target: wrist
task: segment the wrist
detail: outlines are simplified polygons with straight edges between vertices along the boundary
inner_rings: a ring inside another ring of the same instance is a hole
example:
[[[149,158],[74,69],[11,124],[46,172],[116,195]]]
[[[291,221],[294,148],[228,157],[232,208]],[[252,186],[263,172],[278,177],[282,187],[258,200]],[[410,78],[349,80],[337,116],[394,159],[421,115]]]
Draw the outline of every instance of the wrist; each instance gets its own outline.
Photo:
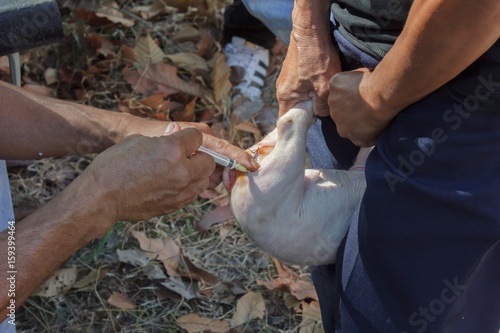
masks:
[[[394,101],[387,97],[386,87],[381,84],[372,73],[367,71],[359,85],[359,93],[368,106],[368,110],[371,110],[370,118],[375,126],[382,128],[386,126],[399,111],[397,107],[393,103]]]
[[[316,32],[329,32],[330,28],[329,18],[330,16],[330,2],[326,1],[299,1],[295,1],[292,13],[293,30],[298,30],[297,33]]]
[[[111,198],[107,185],[93,173],[93,170],[87,170],[78,177],[58,196],[53,200],[58,199],[56,203],[64,207],[64,210],[69,216],[64,220],[71,221],[81,237],[83,237],[82,243],[85,244],[92,240],[103,236],[112,226],[117,220],[117,210],[110,204],[114,202]]]

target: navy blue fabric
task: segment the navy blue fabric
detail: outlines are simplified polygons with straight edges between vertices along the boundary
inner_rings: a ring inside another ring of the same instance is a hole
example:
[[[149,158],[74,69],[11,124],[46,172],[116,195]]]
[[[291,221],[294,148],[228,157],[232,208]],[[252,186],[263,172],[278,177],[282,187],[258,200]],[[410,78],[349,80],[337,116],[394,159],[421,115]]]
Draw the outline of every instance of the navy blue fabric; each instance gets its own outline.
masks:
[[[366,167],[367,188],[360,212],[359,224],[353,224],[338,255],[336,275],[333,265],[313,268],[313,280],[319,294],[325,331],[347,333],[390,332],[464,332],[498,333],[500,326],[500,45],[498,41],[490,50],[451,82],[400,112],[378,139],[376,147],[369,156]],[[344,70],[363,66],[364,57],[351,55],[357,50],[353,48],[342,54]],[[344,41],[336,41],[345,49]],[[333,294],[331,288],[338,288]]]

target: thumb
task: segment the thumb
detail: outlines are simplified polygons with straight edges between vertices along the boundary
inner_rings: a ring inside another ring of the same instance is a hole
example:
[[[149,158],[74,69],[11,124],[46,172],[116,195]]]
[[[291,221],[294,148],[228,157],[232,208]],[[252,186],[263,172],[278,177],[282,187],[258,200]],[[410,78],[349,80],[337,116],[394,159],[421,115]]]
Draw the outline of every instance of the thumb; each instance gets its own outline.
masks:
[[[327,102],[326,102],[317,95],[318,94],[314,94],[310,97],[312,97],[312,103],[313,111],[316,116],[325,117],[330,116],[330,110]]]

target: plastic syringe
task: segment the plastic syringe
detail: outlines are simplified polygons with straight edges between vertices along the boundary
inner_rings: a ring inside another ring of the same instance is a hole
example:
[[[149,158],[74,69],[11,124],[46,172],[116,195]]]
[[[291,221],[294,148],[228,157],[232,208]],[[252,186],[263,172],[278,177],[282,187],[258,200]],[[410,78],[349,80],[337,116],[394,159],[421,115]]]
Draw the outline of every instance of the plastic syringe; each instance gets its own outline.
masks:
[[[222,166],[227,167],[231,169],[235,169],[242,172],[247,173],[249,172],[245,167],[239,164],[233,159],[214,151],[207,148],[203,146],[199,146],[198,150],[207,154],[213,157],[216,163]]]

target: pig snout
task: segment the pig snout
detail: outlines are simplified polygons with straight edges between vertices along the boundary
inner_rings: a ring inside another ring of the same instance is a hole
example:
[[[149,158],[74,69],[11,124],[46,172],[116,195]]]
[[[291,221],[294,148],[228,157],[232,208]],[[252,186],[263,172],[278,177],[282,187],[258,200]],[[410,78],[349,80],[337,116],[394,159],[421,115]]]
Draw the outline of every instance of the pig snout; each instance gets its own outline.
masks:
[[[258,246],[280,260],[293,264],[316,265],[334,263],[338,247],[358,209],[365,186],[363,166],[369,151],[362,150],[352,170],[325,170],[305,169],[307,130],[314,120],[311,102],[298,104],[278,120],[277,128],[256,145],[248,150],[258,160],[261,166],[257,171],[247,174],[232,170],[224,170],[224,182],[231,193],[231,206],[234,216],[241,227]]]

